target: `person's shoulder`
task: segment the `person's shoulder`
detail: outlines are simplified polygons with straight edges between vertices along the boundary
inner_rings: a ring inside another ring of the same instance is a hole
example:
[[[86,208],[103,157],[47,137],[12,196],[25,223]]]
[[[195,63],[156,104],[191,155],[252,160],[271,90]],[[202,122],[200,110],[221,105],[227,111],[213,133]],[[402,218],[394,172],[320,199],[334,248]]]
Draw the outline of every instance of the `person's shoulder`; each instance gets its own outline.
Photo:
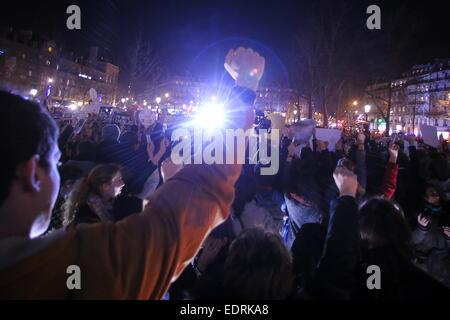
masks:
[[[63,238],[66,233],[64,229],[61,229],[50,233],[44,236],[34,239],[14,237],[0,240],[0,269],[5,269],[20,262],[30,256],[36,255],[41,251],[46,248],[59,239]]]
[[[439,299],[439,300],[446,299],[450,299],[450,289],[445,286],[440,282],[424,271],[413,264],[411,264],[407,272],[404,273],[405,282],[409,288],[407,292],[412,295],[412,298]]]

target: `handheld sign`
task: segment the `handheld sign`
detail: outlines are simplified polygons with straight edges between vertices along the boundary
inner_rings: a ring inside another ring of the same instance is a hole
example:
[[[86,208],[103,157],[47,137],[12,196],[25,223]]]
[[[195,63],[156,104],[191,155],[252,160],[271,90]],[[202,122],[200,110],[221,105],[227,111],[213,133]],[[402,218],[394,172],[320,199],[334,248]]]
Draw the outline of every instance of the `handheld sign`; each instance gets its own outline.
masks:
[[[156,121],[157,120],[157,116],[156,113],[148,109],[143,109],[145,110],[141,110],[138,115],[139,120],[142,125],[147,128],[152,126]]]
[[[316,128],[316,139],[329,142],[328,143],[328,150],[332,152],[336,151],[335,150],[336,143],[341,139],[342,135],[342,134],[341,130],[336,129],[320,128]]]
[[[309,143],[314,132],[315,126],[316,124],[314,120],[310,119],[306,120],[304,120],[299,122],[292,125],[293,139],[295,141],[303,143]]]
[[[437,147],[439,146],[439,142],[437,133],[437,129],[435,126],[421,125],[420,126],[420,130],[424,143],[433,147]]]
[[[285,124],[285,119],[282,115],[273,113],[272,113],[267,117],[270,119],[271,123],[271,128],[280,130],[283,129],[283,128]]]

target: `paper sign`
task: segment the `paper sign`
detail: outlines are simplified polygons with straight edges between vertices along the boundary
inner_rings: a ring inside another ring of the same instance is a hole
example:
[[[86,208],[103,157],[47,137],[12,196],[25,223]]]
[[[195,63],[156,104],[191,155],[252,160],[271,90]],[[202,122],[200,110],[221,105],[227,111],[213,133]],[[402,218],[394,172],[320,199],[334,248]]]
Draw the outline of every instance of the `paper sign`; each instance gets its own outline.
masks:
[[[156,113],[148,109],[145,109],[141,111],[138,116],[141,123],[144,127],[149,127],[153,125],[156,122],[157,118]]]
[[[335,150],[336,143],[341,139],[342,135],[342,134],[341,130],[335,129],[320,128],[316,128],[316,139],[324,141],[326,141],[329,143],[328,148],[329,151],[334,152]]]
[[[94,114],[99,114],[100,110],[100,105],[96,103],[91,103],[83,107],[82,112]]]
[[[271,122],[271,128],[280,130],[284,127],[285,123],[285,119],[282,115],[273,113],[268,116]]]
[[[420,130],[424,143],[433,147],[438,147],[439,145],[438,137],[437,133],[437,129],[435,126],[421,125],[420,126]]]
[[[310,119],[306,120],[304,120],[294,124],[291,128],[292,128],[293,137],[294,141],[305,143],[309,142],[312,136],[316,124],[314,120]]]

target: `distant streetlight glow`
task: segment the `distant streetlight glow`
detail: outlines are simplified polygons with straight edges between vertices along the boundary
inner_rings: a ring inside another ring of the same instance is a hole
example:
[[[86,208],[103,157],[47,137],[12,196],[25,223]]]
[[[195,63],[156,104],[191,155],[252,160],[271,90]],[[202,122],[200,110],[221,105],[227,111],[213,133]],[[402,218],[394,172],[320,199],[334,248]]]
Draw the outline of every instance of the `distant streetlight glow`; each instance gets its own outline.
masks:
[[[123,103],[125,103],[126,99],[124,98],[122,98],[121,101]]]
[[[359,103],[355,100],[354,102],[353,100],[353,106],[357,106],[358,104]]]
[[[161,101],[161,97],[157,97],[156,99],[156,103],[159,104]]]
[[[165,93],[165,98],[169,98],[170,96],[170,94],[169,93]]]
[[[36,90],[38,89],[32,89],[31,88],[30,93],[34,98],[36,96],[38,91]]]
[[[53,79],[52,78],[48,78],[48,83],[53,83]]]
[[[364,106],[365,113],[369,113],[371,110],[371,105],[368,105],[368,104]]]
[[[293,113],[295,115],[297,115],[297,110],[294,110]]]

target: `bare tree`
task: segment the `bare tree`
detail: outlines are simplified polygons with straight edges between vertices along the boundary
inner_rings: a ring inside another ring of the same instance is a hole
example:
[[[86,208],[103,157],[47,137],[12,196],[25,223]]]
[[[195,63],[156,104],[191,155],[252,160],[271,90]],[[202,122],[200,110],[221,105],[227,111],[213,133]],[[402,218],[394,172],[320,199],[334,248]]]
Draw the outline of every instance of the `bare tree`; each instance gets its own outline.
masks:
[[[383,28],[380,32],[370,33],[369,41],[365,42],[360,49],[363,54],[369,56],[366,73],[366,82],[373,84],[384,84],[385,86],[383,94],[380,90],[373,91],[362,87],[362,83],[358,85],[359,89],[363,91],[378,111],[380,115],[386,122],[386,135],[389,135],[391,118],[391,110],[394,103],[405,102],[407,105],[407,96],[393,98],[393,93],[398,89],[391,86],[395,79],[401,78],[400,73],[410,67],[404,57],[414,52],[415,36],[422,26],[420,12],[416,11],[411,11],[411,3],[407,1],[403,1],[397,9],[383,12]],[[413,116],[416,112],[414,104]],[[411,79],[406,79],[408,83]]]
[[[313,104],[320,105],[323,113],[324,120],[323,125],[328,127],[328,110],[331,102],[342,98],[342,90],[344,85],[346,85],[345,76],[345,68],[343,67],[345,51],[349,49],[349,45],[345,36],[348,26],[345,25],[345,18],[348,12],[348,8],[346,4],[337,2],[332,5],[324,6],[318,5],[312,8],[308,23],[300,30],[295,39],[297,75],[295,78],[301,86],[301,90],[307,98],[308,102],[308,117],[312,119],[312,112]]]
[[[144,91],[152,90],[154,88],[162,81],[163,73],[160,61],[156,52],[151,46],[151,42],[144,39],[141,31],[139,31],[133,44],[127,51],[126,62],[124,66],[127,82],[127,89],[128,93],[133,94],[141,93]]]

